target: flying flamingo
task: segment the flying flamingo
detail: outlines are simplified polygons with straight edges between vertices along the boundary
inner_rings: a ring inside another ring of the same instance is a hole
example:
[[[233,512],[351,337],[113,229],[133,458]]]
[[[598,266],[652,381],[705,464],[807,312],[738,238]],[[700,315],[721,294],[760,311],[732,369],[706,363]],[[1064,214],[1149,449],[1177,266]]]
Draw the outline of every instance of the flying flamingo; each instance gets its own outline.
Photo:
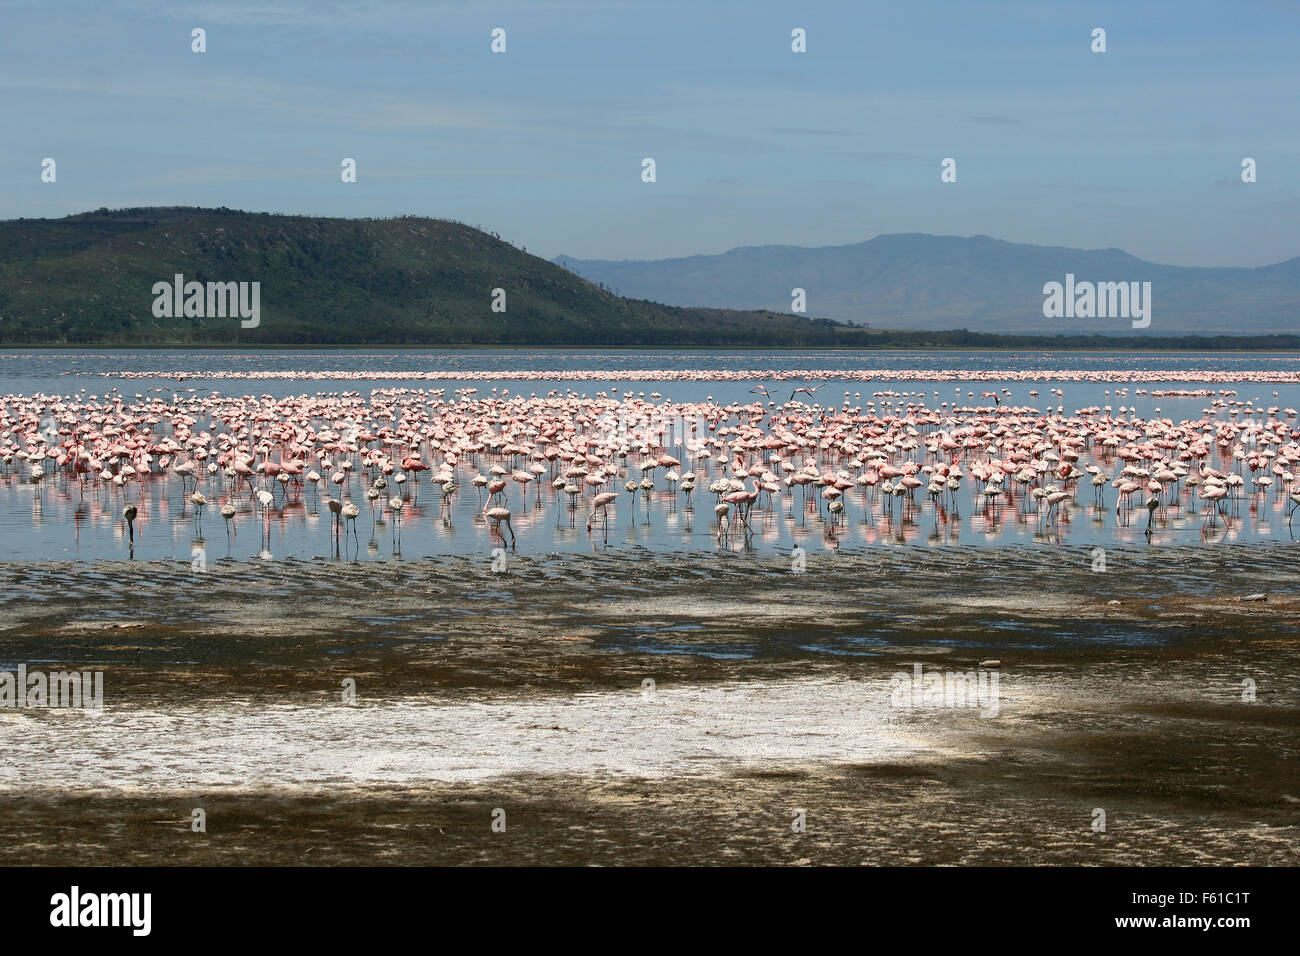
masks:
[[[807,394],[811,398],[815,398],[815,392],[827,383],[822,383],[811,387],[803,386],[794,389],[791,394],[790,401],[793,401],[796,394],[803,393]]]

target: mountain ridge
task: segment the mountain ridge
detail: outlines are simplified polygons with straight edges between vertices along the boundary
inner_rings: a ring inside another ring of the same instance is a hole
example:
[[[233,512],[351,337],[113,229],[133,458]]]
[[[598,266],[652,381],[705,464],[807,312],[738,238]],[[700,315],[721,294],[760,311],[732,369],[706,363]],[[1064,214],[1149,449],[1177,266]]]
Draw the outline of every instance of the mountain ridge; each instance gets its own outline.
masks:
[[[651,297],[670,304],[709,307],[724,299],[737,308],[791,309],[792,289],[805,288],[807,311],[841,321],[902,330],[950,329],[957,325],[987,333],[1088,333],[1123,334],[1131,330],[1122,319],[1054,320],[1043,317],[1043,286],[1073,273],[1078,281],[1105,282],[1151,281],[1155,316],[1147,334],[1293,333],[1300,329],[1300,256],[1260,267],[1205,267],[1164,265],[1144,260],[1116,247],[1094,250],[1017,243],[980,234],[970,237],[890,232],[853,244],[817,247],[776,244],[737,247],[726,252],[653,260],[593,260],[560,255],[552,262],[626,295]]]
[[[791,314],[789,299],[772,308],[687,307],[614,294],[603,279],[591,280],[465,223],[425,217],[337,218],[189,207],[139,207],[81,213],[61,218],[0,220],[0,342],[7,346],[243,347],[352,346],[620,348],[1090,348],[1219,349],[1300,347],[1300,324],[1281,323],[1280,336],[1227,323],[1181,334],[1158,318],[1144,336],[1128,334],[1127,325],[1079,331],[1034,317],[1028,334],[979,332],[979,320],[943,298],[944,273],[1016,245],[988,237],[932,237],[922,233],[878,237],[846,248],[916,246],[943,251],[943,266],[910,273],[906,263],[875,262],[876,278],[903,288],[891,301],[855,294],[856,313],[874,310],[889,318],[942,315],[928,330],[899,330],[907,323],[876,320],[866,329],[827,319],[822,293],[835,271],[824,262],[802,269],[809,286],[808,316]],[[262,316],[252,329],[239,320],[158,307],[154,287],[169,287],[177,273],[198,284],[259,283]],[[1254,270],[1287,291],[1300,285],[1300,258]],[[816,247],[768,246],[737,250],[742,264],[753,249],[801,249],[814,261],[825,251]],[[1120,250],[1102,251],[1111,264],[1133,259]],[[497,289],[504,293],[505,312],[491,311]],[[702,256],[699,271],[707,273],[715,257]],[[986,297],[1000,293],[995,282],[981,290]],[[1032,305],[1041,317],[1041,298]]]
[[[763,310],[686,309],[619,297],[496,236],[458,222],[416,216],[370,219],[302,216],[191,207],[140,207],[82,213],[58,219],[19,219],[0,222],[0,342],[31,345],[116,344],[138,346],[236,344],[325,345],[352,344],[598,346],[690,345],[711,346],[746,345],[757,340],[780,346],[843,345],[862,339],[862,332],[827,321]],[[153,288],[178,274],[195,283],[258,283],[261,315],[254,327],[243,327],[238,318],[157,314]]]

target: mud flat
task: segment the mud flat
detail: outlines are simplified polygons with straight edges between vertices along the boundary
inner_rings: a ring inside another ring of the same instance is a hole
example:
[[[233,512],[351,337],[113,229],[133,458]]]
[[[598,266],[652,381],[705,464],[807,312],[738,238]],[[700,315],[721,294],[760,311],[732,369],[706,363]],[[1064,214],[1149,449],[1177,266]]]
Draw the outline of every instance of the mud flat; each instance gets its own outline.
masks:
[[[722,554],[514,557],[502,574],[485,562],[451,558],[373,566],[306,562],[178,564],[0,564],[0,666],[104,671],[104,712],[0,708],[0,861],[7,863],[1006,863],[1293,864],[1300,861],[1300,605],[1293,548],[1110,549],[1105,573],[1092,573],[1086,549],[908,550],[820,556],[797,575],[780,556]],[[970,706],[917,706],[898,697],[900,673],[973,674],[996,658],[997,696]],[[191,832],[193,809],[206,811],[207,833]],[[491,829],[495,809],[505,810],[506,832]]]

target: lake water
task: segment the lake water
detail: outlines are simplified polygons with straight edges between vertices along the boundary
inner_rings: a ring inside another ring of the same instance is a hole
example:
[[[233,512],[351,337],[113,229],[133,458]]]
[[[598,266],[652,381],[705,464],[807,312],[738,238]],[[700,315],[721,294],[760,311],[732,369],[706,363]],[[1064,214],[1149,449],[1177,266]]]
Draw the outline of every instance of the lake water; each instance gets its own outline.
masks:
[[[7,393],[0,442],[22,448],[19,407],[44,419],[55,403],[111,407],[204,398],[206,412],[246,395],[243,406],[265,408],[292,396],[341,396],[351,408],[383,411],[354,424],[377,428],[428,411],[433,422],[451,403],[555,394],[638,401],[665,409],[662,450],[698,476],[690,499],[658,469],[652,490],[627,493],[623,484],[642,477],[636,448],[604,488],[619,498],[588,534],[589,493],[570,500],[550,485],[557,463],[526,489],[509,480],[505,496],[517,552],[537,554],[646,548],[656,551],[777,551],[912,546],[1089,545],[1148,544],[1145,493],[1133,495],[1134,509],[1116,514],[1116,489],[1106,486],[1101,507],[1085,478],[1050,519],[1029,500],[1005,505],[981,497],[967,458],[964,486],[937,506],[918,488],[914,506],[856,487],[844,491],[841,517],[818,504],[816,487],[761,494],[748,515],[749,534],[733,515],[721,535],[708,485],[729,455],[693,458],[684,440],[713,434],[699,408],[751,405],[777,415],[795,387],[821,387],[793,397],[835,413],[843,406],[864,415],[906,414],[906,402],[921,404],[963,424],[1013,407],[1068,421],[1096,421],[1107,414],[1143,428],[1148,421],[1285,422],[1288,440],[1295,441],[1296,420],[1284,410],[1300,407],[1300,358],[1291,354],[1043,353],[652,350],[633,352],[529,350],[133,351],[20,350],[0,353],[0,391]],[[410,559],[445,553],[490,555],[509,544],[483,515],[483,495],[470,481],[496,463],[515,471],[527,457],[462,453],[455,471],[459,492],[446,504],[429,471],[399,487],[391,476],[374,512],[364,494],[372,479],[355,469],[340,486],[276,487],[271,506],[261,509],[247,484],[236,491],[228,478],[200,473],[196,487],[209,501],[201,517],[188,500],[196,485],[170,473],[134,479],[120,487],[93,478],[84,482],[51,466],[44,480],[33,482],[29,463],[13,462],[0,477],[0,531],[8,561],[180,558],[197,561],[274,559],[286,555],[333,560]],[[1253,473],[1215,448],[1203,464],[1245,475],[1245,486],[1208,527],[1204,503],[1185,485],[1169,491],[1151,523],[1150,546],[1292,540],[1287,493],[1280,478],[1263,491],[1252,486]],[[330,494],[360,507],[354,533],[335,532],[325,501]],[[1076,464],[1096,463],[1109,480],[1125,463],[1090,447]],[[896,461],[932,462],[922,442],[942,424],[919,427],[920,449],[896,451]],[[813,447],[821,470],[859,471]],[[722,432],[755,418],[752,411],[711,420]],[[139,508],[132,545],[121,513],[128,502]],[[155,438],[173,434],[169,414],[150,427]],[[384,503],[399,491],[405,502],[396,521]],[[425,445],[422,460],[436,466],[444,457]],[[237,509],[230,526],[218,511],[228,502]],[[1198,391],[1193,397],[1139,392]],[[799,413],[816,421],[823,411],[805,408]]]

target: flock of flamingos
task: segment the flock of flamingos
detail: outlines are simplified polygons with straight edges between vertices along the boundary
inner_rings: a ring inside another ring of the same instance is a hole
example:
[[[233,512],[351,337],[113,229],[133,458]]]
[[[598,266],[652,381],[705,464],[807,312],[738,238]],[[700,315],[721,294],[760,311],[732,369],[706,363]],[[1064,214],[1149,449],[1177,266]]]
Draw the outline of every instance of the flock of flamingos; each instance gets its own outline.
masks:
[[[751,388],[748,401],[677,403],[613,388],[588,396],[569,391],[522,397],[501,386],[482,398],[476,388],[385,388],[282,397],[185,394],[163,386],[143,394],[5,395],[0,401],[0,480],[31,486],[33,496],[54,483],[67,494],[117,499],[132,555],[138,526],[150,520],[147,483],[174,483],[198,522],[207,508],[217,510],[231,535],[237,518],[265,518],[304,495],[329,510],[333,540],[355,534],[358,517],[387,513],[397,535],[410,494],[427,482],[448,513],[457,495],[474,494],[492,542],[514,546],[513,518],[523,509],[562,508],[591,535],[608,535],[611,508],[638,507],[637,497],[666,491],[712,508],[717,541],[752,534],[752,509],[765,500],[816,515],[832,530],[856,510],[864,521],[917,521],[927,510],[946,520],[969,506],[996,521],[1005,509],[1049,526],[1085,500],[1121,525],[1145,521],[1146,533],[1168,509],[1197,510],[1205,527],[1231,521],[1244,500],[1274,500],[1291,518],[1300,502],[1300,438],[1294,410],[1239,401],[1231,388],[1168,392],[1134,389],[1134,396],[1191,395],[1208,401],[1198,419],[1140,418],[1129,404],[1129,387],[1114,389],[1115,405],[1065,410],[1060,388],[1029,389],[1018,403],[1010,388],[967,392],[959,385],[948,402],[936,392],[855,392],[836,402],[825,384],[786,384]]]

